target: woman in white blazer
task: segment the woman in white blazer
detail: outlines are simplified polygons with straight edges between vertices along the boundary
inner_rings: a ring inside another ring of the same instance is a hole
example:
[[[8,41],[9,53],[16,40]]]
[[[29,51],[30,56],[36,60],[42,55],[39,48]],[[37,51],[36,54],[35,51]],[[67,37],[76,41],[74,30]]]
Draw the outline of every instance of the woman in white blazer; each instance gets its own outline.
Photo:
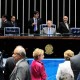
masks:
[[[74,52],[70,50],[66,50],[64,53],[65,62],[64,60],[64,62],[59,64],[56,76],[56,80],[74,80],[74,76],[73,72],[71,68],[70,57],[74,56]]]

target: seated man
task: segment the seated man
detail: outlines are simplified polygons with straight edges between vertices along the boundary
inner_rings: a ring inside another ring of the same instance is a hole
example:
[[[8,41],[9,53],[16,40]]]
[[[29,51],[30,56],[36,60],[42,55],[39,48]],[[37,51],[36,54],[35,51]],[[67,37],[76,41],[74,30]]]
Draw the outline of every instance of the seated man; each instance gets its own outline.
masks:
[[[50,36],[54,35],[56,31],[56,28],[51,26],[54,26],[52,25],[52,21],[50,20],[48,20],[47,23],[47,27],[44,27],[42,30],[42,34]]]
[[[10,27],[17,27],[16,17],[15,16],[11,16]]]
[[[69,30],[70,26],[68,22],[68,17],[67,16],[63,16],[63,22],[60,22],[58,30],[58,32],[62,34],[65,33],[69,33]]]

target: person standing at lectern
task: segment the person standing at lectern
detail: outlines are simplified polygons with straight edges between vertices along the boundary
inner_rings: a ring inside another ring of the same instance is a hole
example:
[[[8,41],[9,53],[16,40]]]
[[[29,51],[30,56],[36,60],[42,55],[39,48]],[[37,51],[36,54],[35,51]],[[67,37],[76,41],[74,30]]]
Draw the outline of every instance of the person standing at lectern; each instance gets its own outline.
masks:
[[[33,18],[31,18],[28,22],[28,29],[30,29],[30,33],[33,34],[39,34],[40,32],[40,24],[42,24],[42,20],[43,19],[39,18],[39,12],[38,11],[34,11],[34,15]]]
[[[69,30],[70,26],[68,22],[68,17],[67,16],[63,16],[63,22],[60,22],[58,30],[58,32],[62,34],[63,33],[69,33]]]
[[[11,16],[10,28],[11,27],[17,27],[16,18],[15,16]]]

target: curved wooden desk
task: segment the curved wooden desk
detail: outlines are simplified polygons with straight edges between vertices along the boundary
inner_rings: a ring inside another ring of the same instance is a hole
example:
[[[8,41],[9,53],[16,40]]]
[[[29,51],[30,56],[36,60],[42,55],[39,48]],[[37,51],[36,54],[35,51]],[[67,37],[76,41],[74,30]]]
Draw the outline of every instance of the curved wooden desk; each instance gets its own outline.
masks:
[[[4,52],[4,54],[8,54],[8,56],[11,56],[12,54],[12,52],[17,45],[22,45],[27,51],[26,50],[27,54],[27,57],[32,58],[32,53],[34,49],[38,47],[39,48],[41,48],[45,50],[45,46],[49,44],[51,44],[53,47],[53,51],[54,53],[50,55],[45,54],[45,57],[48,58],[63,58],[63,52],[68,49],[70,49],[74,51],[76,55],[80,50],[80,37],[65,37],[59,36],[60,37],[55,36],[57,37],[52,36],[54,37],[40,36],[0,36],[0,50]]]

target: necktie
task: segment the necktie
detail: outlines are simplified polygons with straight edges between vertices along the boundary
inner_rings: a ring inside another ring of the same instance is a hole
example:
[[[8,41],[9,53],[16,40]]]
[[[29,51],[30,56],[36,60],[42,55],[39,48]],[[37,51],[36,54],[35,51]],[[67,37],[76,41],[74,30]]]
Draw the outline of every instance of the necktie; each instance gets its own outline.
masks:
[[[15,22],[12,22],[13,27],[15,27]]]
[[[35,17],[34,22],[36,25],[34,25],[34,32],[37,31],[37,19]]]
[[[13,23],[13,24],[15,28],[15,23]]]
[[[65,23],[65,24],[67,28],[68,30],[69,28],[69,27],[67,23]]]
[[[48,28],[48,36],[50,36],[51,32],[50,33],[50,28]]]

